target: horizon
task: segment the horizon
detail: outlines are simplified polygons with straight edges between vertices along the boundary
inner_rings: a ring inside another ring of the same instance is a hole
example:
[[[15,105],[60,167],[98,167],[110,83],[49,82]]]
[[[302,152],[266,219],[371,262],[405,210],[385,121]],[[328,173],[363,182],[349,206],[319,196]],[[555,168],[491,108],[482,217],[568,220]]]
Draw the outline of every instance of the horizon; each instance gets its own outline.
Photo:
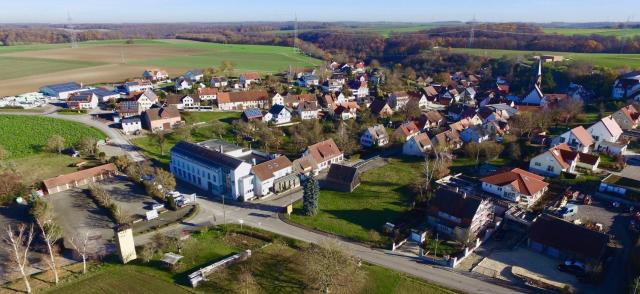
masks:
[[[617,0],[615,4],[603,6],[600,0],[569,0],[565,1],[537,0],[531,2],[519,1],[493,0],[488,3],[466,0],[458,1],[458,6],[466,9],[452,9],[450,4],[441,2],[409,0],[401,3],[391,3],[380,0],[372,0],[365,6],[354,3],[345,3],[333,0],[302,5],[293,0],[282,0],[275,3],[266,3],[256,0],[245,0],[246,5],[240,6],[225,2],[197,0],[189,2],[184,2],[169,0],[160,1],[138,0],[135,6],[123,0],[106,1],[86,0],[81,2],[76,0],[49,1],[41,0],[28,0],[5,3],[0,15],[0,24],[59,24],[68,23],[67,17],[71,15],[72,23],[111,24],[166,23],[199,23],[282,22],[292,21],[296,18],[301,22],[380,22],[403,23],[466,22],[475,19],[479,22],[565,23],[633,22],[635,15],[622,13],[619,7],[632,6],[636,2],[631,0]]]

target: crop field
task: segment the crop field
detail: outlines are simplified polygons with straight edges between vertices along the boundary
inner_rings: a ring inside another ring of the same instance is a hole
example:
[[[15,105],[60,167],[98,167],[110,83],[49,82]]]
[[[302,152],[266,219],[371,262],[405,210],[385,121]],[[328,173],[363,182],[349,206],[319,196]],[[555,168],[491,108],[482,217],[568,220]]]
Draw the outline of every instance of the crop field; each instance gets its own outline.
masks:
[[[626,38],[640,36],[640,29],[636,28],[632,29],[626,29],[604,28],[543,28],[544,32],[549,34],[572,35],[590,35],[615,36],[621,38]]]
[[[145,69],[151,67],[159,67],[167,71],[172,76],[177,76],[190,69],[217,66],[223,61],[233,61],[237,73],[248,71],[256,71],[264,73],[278,72],[287,69],[289,65],[308,66],[319,64],[319,60],[294,52],[292,48],[276,46],[252,45],[233,45],[199,42],[184,40],[137,40],[132,44],[127,44],[122,40],[82,42],[78,48],[70,48],[68,44],[46,44],[7,46],[0,46],[0,68],[4,68],[0,75],[0,96],[17,94],[36,90],[43,85],[71,81],[83,82],[84,84],[118,82],[140,76]]]
[[[640,54],[624,54],[602,53],[584,53],[562,52],[538,51],[508,50],[493,49],[457,48],[451,48],[453,52],[465,53],[496,58],[504,56],[519,56],[544,54],[555,55],[561,55],[567,58],[578,61],[587,61],[597,66],[601,66],[613,68],[623,68],[627,66],[633,69],[640,68]]]
[[[102,139],[106,136],[98,130],[91,128],[79,123],[51,118],[46,117],[34,116],[0,115],[0,143],[9,153],[9,159],[21,158],[43,152],[43,147],[52,135],[58,134],[65,138],[65,145],[70,146],[78,142],[83,138],[90,137]]]

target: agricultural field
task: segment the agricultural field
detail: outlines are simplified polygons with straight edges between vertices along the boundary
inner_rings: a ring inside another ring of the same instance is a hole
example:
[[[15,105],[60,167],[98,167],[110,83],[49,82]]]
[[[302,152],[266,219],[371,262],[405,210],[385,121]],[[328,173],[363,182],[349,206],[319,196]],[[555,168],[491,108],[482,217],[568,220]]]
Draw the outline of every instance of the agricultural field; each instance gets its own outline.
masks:
[[[297,53],[287,47],[259,45],[230,45],[181,40],[135,40],[133,44],[125,44],[124,40],[82,42],[78,48],[70,48],[68,44],[46,44],[7,46],[0,46],[0,68],[11,70],[0,72],[0,95],[11,95],[38,90],[40,86],[53,83],[67,82],[71,80],[87,84],[117,82],[140,76],[145,69],[151,67],[160,67],[168,71],[171,76],[177,76],[190,69],[217,66],[223,61],[232,61],[235,65],[236,73],[251,71],[266,73],[278,72],[287,69],[289,65],[308,66],[319,64],[319,60]]]
[[[460,48],[459,48],[451,48],[451,51],[461,53],[498,58],[505,56],[509,57],[514,56],[537,55],[541,54],[556,55],[561,55],[566,58],[578,61],[587,61],[597,66],[600,66],[614,68],[620,68],[629,67],[633,69],[637,69],[640,68],[640,54],[625,54],[603,53],[584,53],[562,52],[538,51],[511,50],[493,49]],[[443,48],[439,50],[450,50]]]
[[[0,143],[9,153],[8,159],[16,159],[25,157],[43,152],[43,148],[49,138],[53,135],[58,134],[65,138],[66,145],[70,146],[78,142],[83,138],[87,137],[91,137],[99,139],[104,139],[105,135],[97,129],[91,128],[79,123],[51,118],[38,116],[0,115]]]
[[[310,217],[303,214],[301,201],[294,205],[294,212],[291,216],[291,221],[310,227],[360,241],[378,245],[384,244],[385,240],[379,233],[386,222],[394,222],[406,211],[413,199],[414,194],[409,186],[415,175],[420,173],[422,160],[418,159],[405,158],[401,159],[391,159],[387,165],[365,172],[361,177],[361,184],[351,193],[338,192],[329,190],[321,190],[318,205],[319,211],[316,216]]]
[[[626,29],[604,28],[544,28],[543,31],[549,34],[572,35],[594,35],[611,36],[615,36],[621,38],[628,38],[633,37],[640,36],[640,28]]]

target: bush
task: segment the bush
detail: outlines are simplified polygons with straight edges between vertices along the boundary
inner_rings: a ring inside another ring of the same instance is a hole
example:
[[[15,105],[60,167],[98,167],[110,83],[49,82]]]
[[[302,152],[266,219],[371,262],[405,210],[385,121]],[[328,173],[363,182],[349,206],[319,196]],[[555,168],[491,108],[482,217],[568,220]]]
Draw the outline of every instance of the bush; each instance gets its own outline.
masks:
[[[169,196],[168,198],[167,196],[167,205],[168,209],[173,210],[171,211],[176,211],[177,209],[177,204],[173,196]]]

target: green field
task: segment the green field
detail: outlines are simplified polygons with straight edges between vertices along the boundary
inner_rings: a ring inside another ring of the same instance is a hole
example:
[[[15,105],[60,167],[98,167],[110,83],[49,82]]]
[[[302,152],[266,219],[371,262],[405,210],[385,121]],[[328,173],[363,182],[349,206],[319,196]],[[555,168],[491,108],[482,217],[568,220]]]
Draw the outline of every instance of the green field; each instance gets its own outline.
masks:
[[[640,68],[640,54],[624,54],[602,53],[584,53],[562,52],[540,51],[505,50],[497,49],[487,49],[451,48],[452,52],[464,53],[481,56],[497,58],[505,56],[510,57],[516,56],[535,55],[543,54],[554,55],[561,55],[567,58],[578,61],[586,61],[598,66],[614,68],[622,68],[627,66],[631,68]],[[449,50],[443,48],[442,50]]]
[[[379,237],[379,233],[386,222],[394,222],[402,213],[407,211],[412,200],[413,193],[408,185],[414,180],[421,171],[421,159],[390,159],[389,164],[366,172],[361,176],[361,184],[351,193],[346,193],[327,190],[321,190],[319,201],[319,211],[317,215],[312,217],[303,215],[301,201],[296,204],[291,218],[294,222],[317,229],[361,241],[380,245],[385,242],[384,237]]]
[[[640,36],[640,29],[626,29],[604,28],[544,28],[543,31],[549,34],[572,35],[590,35],[615,36],[621,38],[626,38]]]
[[[202,68],[206,67],[217,66],[223,61],[232,61],[235,65],[237,71],[277,72],[286,69],[289,65],[308,66],[316,65],[321,62],[316,59],[298,54],[288,47],[259,45],[248,45],[222,44],[176,40],[162,40],[162,46],[174,47],[203,50],[205,52],[193,55],[171,57],[156,59],[151,59],[133,62],[133,64],[162,67],[185,67]]]
[[[192,141],[197,142],[217,138],[212,133],[212,128],[209,124],[213,121],[219,121],[223,123],[228,130],[230,130],[232,121],[240,118],[240,112],[182,112],[182,117],[185,122],[191,125],[196,124],[192,132]],[[147,156],[154,159],[160,163],[164,164],[168,164],[170,158],[169,153],[170,148],[174,146],[181,139],[170,133],[164,147],[164,154],[161,154],[159,145],[150,138],[149,137],[145,137],[134,139],[133,142]],[[233,138],[225,135],[225,139],[232,140]]]
[[[65,138],[66,145],[70,146],[78,142],[83,138],[90,137],[101,139],[106,138],[103,133],[96,129],[88,127],[80,123],[51,118],[38,116],[0,115],[0,143],[9,153],[9,159],[14,159],[36,154],[41,153],[45,144],[50,137],[57,134]]]
[[[22,58],[18,57],[2,57],[0,54],[0,68],[3,68],[0,72],[0,80],[25,77],[30,76],[36,73],[39,74],[44,74],[80,68],[96,66],[100,65],[102,63],[86,61],[71,61],[48,59]]]

